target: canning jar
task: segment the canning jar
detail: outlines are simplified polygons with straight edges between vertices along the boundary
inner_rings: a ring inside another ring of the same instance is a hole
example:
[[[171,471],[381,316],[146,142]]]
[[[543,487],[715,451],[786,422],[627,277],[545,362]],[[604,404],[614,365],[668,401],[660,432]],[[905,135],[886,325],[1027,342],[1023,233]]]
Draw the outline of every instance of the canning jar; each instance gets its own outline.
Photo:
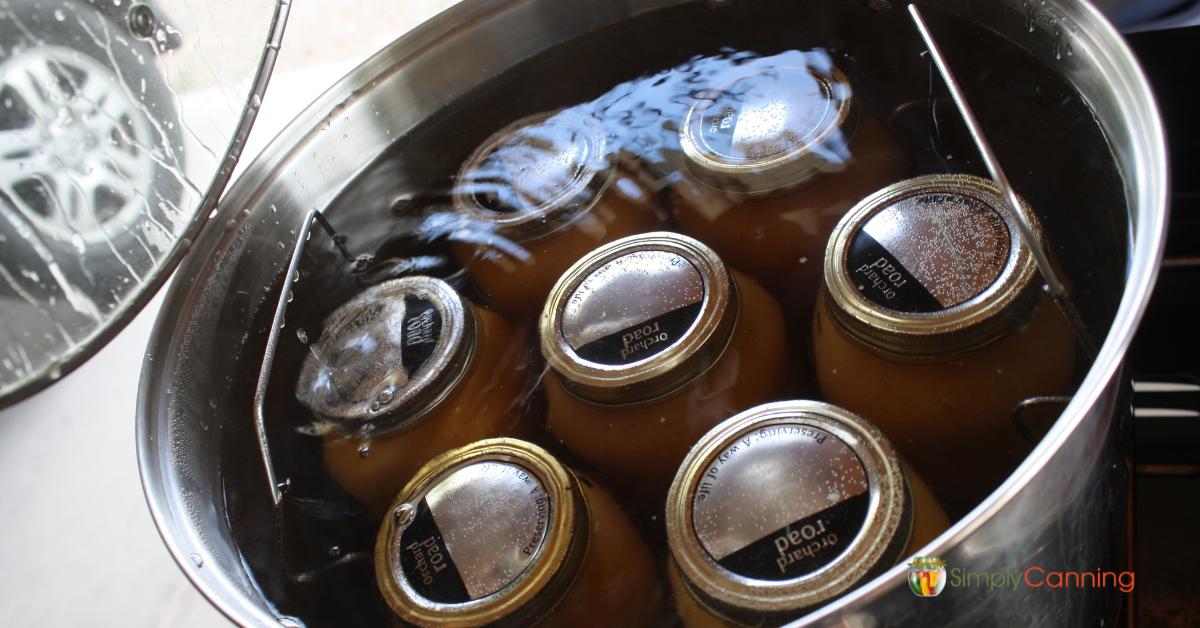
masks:
[[[504,438],[481,441],[440,455],[421,469],[396,497],[380,531],[375,547],[376,579],[385,599],[399,620],[418,625],[596,626],[644,626],[661,619],[663,595],[651,554],[629,520],[605,490],[569,469],[540,447],[524,441]]]
[[[687,449],[710,428],[737,411],[768,401],[786,397],[792,370],[784,340],[784,321],[777,302],[753,279],[727,267],[710,248],[691,238],[674,233],[658,232],[622,239],[593,251],[571,267],[554,288],[540,323],[541,347],[551,373],[545,378],[549,429],[567,448],[607,475],[625,495],[659,515],[667,487]]]
[[[596,118],[570,108],[556,114],[540,114],[517,121],[488,138],[464,164],[453,188],[454,205],[465,226],[455,231],[453,249],[456,258],[466,267],[489,304],[510,315],[533,318],[539,313],[554,282],[576,259],[598,246],[621,237],[658,228],[665,217],[653,195],[631,173],[620,166],[618,156],[602,124]]]
[[[674,479],[667,502],[666,517],[670,553],[669,578],[680,616],[686,628],[783,623],[834,599],[895,564],[936,537],[949,525],[945,514],[924,483],[904,465],[884,435],[865,419],[832,405],[813,401],[784,401],[759,406],[732,417],[705,435],[688,454]]]
[[[535,420],[525,417],[521,401],[529,380],[531,351],[524,349],[530,331],[464,299],[448,284],[434,277],[412,276],[388,281],[369,288],[330,314],[303,364],[296,388],[297,399],[315,414],[324,434],[324,461],[335,481],[376,515],[381,512],[410,477],[430,458],[448,449],[488,437],[528,432]]]
[[[880,426],[906,458],[926,477],[935,478],[933,489],[952,510],[965,511],[1010,474],[1029,447],[1014,424],[1014,408],[1027,397],[1066,394],[1072,383],[1076,347],[1069,324],[1039,287],[1035,263],[996,187],[989,180],[967,175],[929,175],[897,183],[865,199],[846,216],[830,240],[825,267],[825,283],[813,323],[814,358],[819,386],[827,399],[869,418]],[[1039,234],[1039,222],[1023,201],[1018,210]]]
[[[733,66],[696,100],[679,126],[679,140],[683,155],[682,175],[671,187],[672,208],[681,230],[708,244],[731,265],[752,275],[782,296],[789,314],[794,307],[806,321],[820,283],[821,262],[828,236],[842,215],[865,195],[904,177],[905,161],[890,133],[858,105],[848,80],[825,51],[794,51]]]

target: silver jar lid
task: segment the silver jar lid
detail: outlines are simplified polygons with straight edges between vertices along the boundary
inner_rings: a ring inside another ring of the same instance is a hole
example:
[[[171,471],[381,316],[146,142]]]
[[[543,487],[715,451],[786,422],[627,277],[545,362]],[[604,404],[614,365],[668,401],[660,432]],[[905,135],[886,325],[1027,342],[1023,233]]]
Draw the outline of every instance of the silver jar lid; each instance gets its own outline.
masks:
[[[806,183],[824,172],[843,170],[849,159],[847,143],[855,125],[856,110],[848,80],[825,55],[795,53],[760,59],[737,66],[728,74],[718,79],[688,111],[680,129],[680,142],[690,172],[704,183],[728,193],[756,196],[768,194]]]
[[[896,183],[864,199],[841,220],[828,244],[824,270],[825,286],[836,321],[852,336],[881,351],[895,355],[919,357],[972,350],[997,339],[1018,322],[1013,305],[1027,302],[1037,267],[996,187],[989,180],[967,175],[928,175]],[[1030,208],[1023,201],[1019,210],[1040,235],[1040,227]]]
[[[458,384],[473,354],[475,343],[475,321],[472,312],[453,288],[435,277],[415,276],[390,280],[367,289],[326,317],[319,339],[309,347],[296,386],[296,398],[322,420],[343,433],[376,434],[409,425],[438,404]]]
[[[454,623],[460,625],[494,624],[521,625],[535,621],[563,594],[573,580],[587,544],[586,507],[574,476],[543,449],[524,441],[502,438],[485,440],[443,454],[423,467],[394,501],[376,543],[376,572],[380,589],[392,609],[404,620],[419,625]]]
[[[906,480],[897,455],[880,431],[862,418],[838,407],[815,401],[785,401],[758,406],[730,418],[702,437],[684,460],[667,496],[667,535],[672,556],[693,596],[718,614],[736,620],[757,617],[787,618],[830,600],[898,561],[911,533],[913,513]]]
[[[604,403],[627,403],[663,396],[699,375],[721,355],[728,343],[738,311],[737,293],[731,277],[717,254],[700,242],[676,233],[654,232],[622,238],[591,252],[568,269],[551,292],[540,321],[541,348],[549,366],[559,374],[565,388],[586,399]]]
[[[456,180],[453,195],[455,207],[471,221],[473,229],[489,231],[509,240],[522,241],[540,238],[567,224],[593,206],[613,179],[616,164],[603,126],[596,118],[570,109],[554,114],[542,113],[519,120],[488,138],[464,164]]]

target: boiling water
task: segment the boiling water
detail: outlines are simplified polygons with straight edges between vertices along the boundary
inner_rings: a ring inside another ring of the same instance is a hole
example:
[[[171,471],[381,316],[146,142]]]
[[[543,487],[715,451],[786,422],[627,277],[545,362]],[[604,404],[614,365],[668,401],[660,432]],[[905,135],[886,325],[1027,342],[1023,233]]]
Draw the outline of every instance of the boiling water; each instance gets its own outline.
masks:
[[[845,74],[864,114],[883,124],[896,139],[909,175],[947,172],[986,173],[906,13],[883,2],[810,3],[784,0],[697,4],[643,15],[637,20],[587,36],[493,78],[398,141],[325,210],[356,251],[372,253],[375,262],[357,272],[336,260],[331,247],[314,243],[303,262],[295,294],[270,385],[267,407],[276,468],[292,485],[278,513],[262,493],[257,448],[247,439],[227,439],[222,455],[230,527],[259,586],[280,611],[311,625],[387,625],[389,613],[376,589],[371,558],[377,524],[323,471],[319,425],[295,398],[296,377],[326,315],[362,289],[391,277],[422,273],[446,278],[469,299],[480,300],[466,272],[455,263],[448,247],[457,239],[487,236],[465,232],[448,199],[459,166],[482,140],[517,118],[570,107],[600,119],[624,152],[638,156],[643,180],[662,191],[680,176],[678,130],[685,113],[714,78],[734,66],[769,57],[837,65]],[[1119,276],[1125,264],[1124,225],[1092,225],[1090,239],[1071,238],[1080,207],[1095,208],[1095,215],[1123,216],[1124,191],[1106,140],[1087,106],[1063,78],[1011,42],[975,24],[929,12],[928,19],[1011,180],[1037,213],[1094,331],[1106,329],[1119,296],[1108,277]],[[537,391],[521,398],[527,413],[544,413],[544,401]],[[544,433],[539,440],[569,463],[576,460]],[[653,540],[658,522],[652,513],[639,522]],[[812,397],[814,389],[799,386],[793,396]],[[255,374],[247,373],[243,385],[252,387]],[[362,453],[370,456],[370,442],[362,442]]]

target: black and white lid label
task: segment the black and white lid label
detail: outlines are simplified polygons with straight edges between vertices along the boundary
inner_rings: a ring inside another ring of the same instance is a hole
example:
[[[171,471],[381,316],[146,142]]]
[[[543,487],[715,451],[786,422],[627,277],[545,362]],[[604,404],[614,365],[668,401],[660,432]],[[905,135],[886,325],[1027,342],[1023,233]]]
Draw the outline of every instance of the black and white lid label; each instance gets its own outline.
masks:
[[[395,576],[403,578],[417,595],[432,602],[444,604],[462,604],[494,595],[520,578],[539,557],[548,533],[552,505],[543,484],[523,467],[508,462],[482,461],[466,465],[439,479],[417,504],[415,518],[403,531],[394,550],[400,568]]]
[[[668,349],[689,333],[700,316],[705,296],[705,284],[700,271],[682,255],[666,251],[645,250],[632,252],[605,263],[586,277],[569,297],[563,307],[561,330],[565,339],[575,353],[584,360],[609,366],[623,366],[646,360]]]
[[[692,523],[702,547],[719,565],[737,575],[758,580],[785,581],[806,577],[834,563],[859,535],[867,518],[869,503],[869,481],[865,467],[851,448],[831,433],[802,423],[780,422],[744,433],[713,456],[696,486],[692,502]]]
[[[937,191],[905,197],[878,211],[852,236],[845,270],[864,297],[876,305],[904,313],[937,313],[967,302],[985,291],[1002,276],[1012,254],[1013,239],[1004,220],[994,207],[979,199],[962,193]]]

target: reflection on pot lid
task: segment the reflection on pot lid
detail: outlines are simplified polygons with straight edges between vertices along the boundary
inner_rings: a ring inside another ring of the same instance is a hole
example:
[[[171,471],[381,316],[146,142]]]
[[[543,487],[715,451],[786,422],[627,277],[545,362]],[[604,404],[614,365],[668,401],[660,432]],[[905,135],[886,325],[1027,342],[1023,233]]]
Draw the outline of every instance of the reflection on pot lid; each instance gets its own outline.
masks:
[[[622,403],[662,396],[700,374],[719,357],[727,345],[738,310],[736,289],[728,272],[716,253],[700,242],[676,233],[657,232],[626,237],[592,251],[569,269],[552,290],[541,319],[541,347],[550,367],[559,374],[564,386],[576,394],[599,402]]]
[[[1028,294],[1037,265],[1021,240],[1017,227],[992,181],[969,175],[928,175],[893,184],[863,200],[842,219],[830,239],[825,264],[825,280],[837,321],[854,336],[891,353],[919,355],[965,350],[993,341],[1020,318],[1000,315]],[[1024,202],[1020,209],[1036,231],[1039,222]]]
[[[668,540],[674,559],[695,595],[732,616],[757,613],[794,614],[840,595],[870,575],[893,564],[908,541],[912,514],[904,475],[895,452],[878,429],[856,415],[828,404],[806,400],[766,404],[734,416],[703,436],[683,462],[666,501]]]
[[[555,114],[543,113],[519,120],[488,138],[465,163],[455,183],[454,197],[456,206],[481,228],[495,230],[500,236],[515,240],[535,239],[557,229],[592,207],[611,180],[615,164],[603,126],[594,117],[569,109]]]
[[[79,366],[125,326],[151,298],[181,260],[224,189],[255,116],[277,53],[288,4],[217,2],[210,12],[229,15],[248,33],[268,33],[269,47],[263,39],[234,38],[189,12],[169,13],[157,2],[19,2],[0,13],[0,31],[13,35],[0,53],[0,190],[0,396],[0,407],[30,395]],[[228,107],[197,105],[211,91],[225,95]],[[196,83],[196,75],[209,78],[222,89],[205,92],[215,85]]]
[[[579,490],[573,475],[539,446],[512,439],[489,439],[445,453],[424,466],[399,495],[378,537],[376,556],[378,581],[387,603],[405,620],[419,624],[451,622],[478,624],[503,620],[514,624],[535,618],[552,605],[570,584],[586,546],[587,528]]]
[[[680,130],[680,141],[691,172],[703,181],[725,191],[753,195],[766,194],[805,183],[825,171],[842,170],[850,157],[846,146],[853,124],[854,101],[846,78],[823,51],[804,53],[794,51],[741,64],[724,76],[689,110]]]
[[[374,434],[408,425],[436,406],[457,385],[466,370],[475,344],[475,321],[470,309],[449,284],[431,277],[415,276],[389,280],[361,293],[326,317],[319,340],[309,346],[296,387],[296,397],[319,417],[344,433]]]

